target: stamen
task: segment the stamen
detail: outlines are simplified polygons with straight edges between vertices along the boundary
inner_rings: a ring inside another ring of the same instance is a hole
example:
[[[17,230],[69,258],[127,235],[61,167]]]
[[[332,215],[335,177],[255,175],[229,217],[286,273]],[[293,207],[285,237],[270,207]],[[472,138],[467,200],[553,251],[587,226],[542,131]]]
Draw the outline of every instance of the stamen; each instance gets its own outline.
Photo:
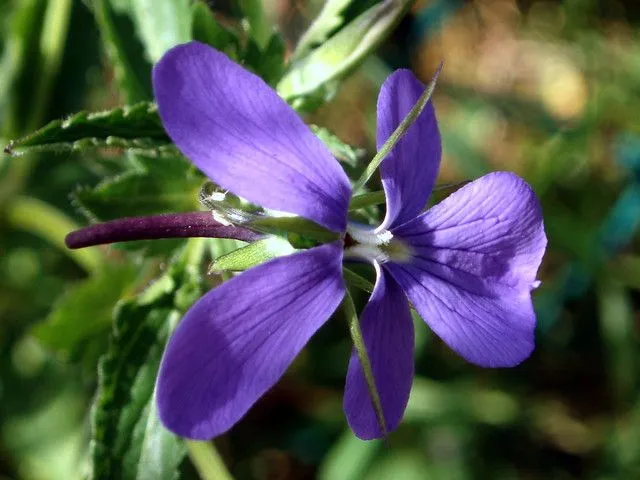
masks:
[[[347,234],[356,242],[360,244],[371,245],[384,245],[389,243],[393,238],[391,231],[385,230],[377,231],[368,227],[350,223],[347,226]]]
[[[75,249],[104,244],[108,244],[125,241],[196,237],[213,238],[224,238],[235,239],[249,242],[259,239],[263,236],[252,230],[241,227],[223,225],[215,220],[210,212],[187,212],[185,213],[125,218],[90,226],[73,232],[67,235],[65,242],[68,248]]]

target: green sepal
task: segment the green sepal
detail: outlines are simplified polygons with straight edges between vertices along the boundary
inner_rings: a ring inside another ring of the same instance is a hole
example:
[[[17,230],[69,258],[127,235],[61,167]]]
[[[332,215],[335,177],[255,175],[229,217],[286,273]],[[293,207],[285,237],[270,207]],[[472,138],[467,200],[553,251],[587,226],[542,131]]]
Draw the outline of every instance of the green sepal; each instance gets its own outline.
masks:
[[[208,272],[214,274],[226,272],[243,271],[277,257],[291,254],[297,251],[288,241],[280,237],[273,236],[252,243],[215,259]]]
[[[388,154],[407,131],[413,124],[422,112],[431,98],[439,75],[443,66],[442,62],[434,75],[432,79],[407,115],[406,115],[398,126],[388,138],[365,169],[361,176],[353,185],[352,190],[353,194],[357,194],[359,191],[367,182],[379,167]]]
[[[258,217],[247,222],[243,226],[267,233],[282,235],[298,234],[308,239],[321,243],[328,243],[340,239],[340,234],[329,231],[312,221],[297,216],[285,217],[275,217],[265,216],[263,217]]]
[[[386,437],[388,432],[386,426],[387,424],[384,415],[378,390],[376,386],[371,364],[359,323],[358,317],[352,297],[347,289],[342,305],[343,310],[348,322],[349,330],[362,370],[368,388],[371,401],[377,418],[381,433]]]

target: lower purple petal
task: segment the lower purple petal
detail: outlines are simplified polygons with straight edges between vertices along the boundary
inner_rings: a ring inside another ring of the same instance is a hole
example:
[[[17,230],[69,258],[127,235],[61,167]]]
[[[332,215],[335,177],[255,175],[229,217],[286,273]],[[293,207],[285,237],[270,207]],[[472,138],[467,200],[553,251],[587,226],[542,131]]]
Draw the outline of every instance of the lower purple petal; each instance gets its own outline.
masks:
[[[230,429],[266,391],[278,381],[309,339],[337,308],[345,294],[341,271],[342,246],[339,241],[286,257],[278,258],[243,273],[209,292],[188,311],[170,340],[162,361],[156,387],[156,397],[160,418],[168,429],[179,435],[194,439],[210,439]]]
[[[363,336],[372,367],[375,383],[379,394],[388,433],[395,430],[400,423],[408,401],[414,370],[414,329],[406,296],[393,278],[383,269],[376,265],[378,276],[374,290],[369,301],[363,310],[360,321]],[[367,384],[357,354],[353,351],[350,359],[343,404],[347,420],[357,437],[366,440],[379,438],[383,436],[370,396]]]

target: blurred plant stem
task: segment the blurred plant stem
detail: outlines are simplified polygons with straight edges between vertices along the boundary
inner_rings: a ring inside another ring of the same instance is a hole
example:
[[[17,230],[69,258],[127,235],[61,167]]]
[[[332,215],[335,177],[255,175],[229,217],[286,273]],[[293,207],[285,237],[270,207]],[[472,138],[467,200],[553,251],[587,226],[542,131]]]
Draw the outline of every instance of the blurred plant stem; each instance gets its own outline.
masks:
[[[49,242],[71,258],[88,273],[95,273],[100,270],[103,260],[99,250],[93,249],[73,250],[66,248],[64,241],[66,234],[79,228],[72,220],[63,213],[50,205],[37,199],[23,196],[15,196],[6,206],[5,213],[7,220],[14,228],[31,233]]]
[[[72,0],[50,0],[47,4],[39,40],[39,58],[28,60],[39,62],[39,76],[30,104],[29,112],[15,111],[13,117],[26,115],[27,120],[24,131],[15,131],[15,126],[20,124],[16,118],[9,118],[2,136],[11,138],[32,131],[41,126],[46,117],[45,113],[48,107],[53,85],[61,65],[68,33],[71,14],[73,4]],[[0,183],[0,204],[5,203],[11,197],[20,193],[27,182],[29,176],[34,167],[35,157],[9,162],[7,170]],[[1,158],[0,167],[8,161],[6,156]]]
[[[227,469],[220,455],[211,441],[199,441],[185,440],[190,458],[197,470],[203,480],[233,480],[233,478]]]

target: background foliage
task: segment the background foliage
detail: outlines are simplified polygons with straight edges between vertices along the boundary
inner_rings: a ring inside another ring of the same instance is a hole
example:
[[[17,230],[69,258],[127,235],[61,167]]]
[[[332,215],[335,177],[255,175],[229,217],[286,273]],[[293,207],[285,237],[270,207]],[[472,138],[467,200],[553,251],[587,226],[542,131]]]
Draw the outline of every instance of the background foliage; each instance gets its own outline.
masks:
[[[161,241],[70,251],[63,246],[64,234],[87,223],[133,215],[196,210],[203,177],[169,144],[152,102],[150,68],[168,47],[194,38],[212,44],[263,77],[303,114],[350,172],[358,171],[374,149],[376,94],[383,80],[394,68],[409,67],[427,81],[441,59],[446,65],[434,97],[445,145],[440,184],[457,183],[500,168],[514,171],[528,179],[542,199],[549,244],[535,297],[539,321],[536,352],[524,365],[508,370],[484,370],[464,363],[419,325],[416,377],[404,424],[385,443],[357,441],[347,428],[340,406],[350,344],[344,320],[338,317],[318,334],[279,384],[229,433],[215,442],[235,478],[278,479],[477,478],[640,479],[639,313],[640,255],[637,231],[640,213],[640,6],[633,0],[517,0],[329,1],[301,1],[1,0],[0,5],[0,143],[8,148],[0,160],[0,478],[48,479],[101,478],[199,478],[182,441],[160,427],[151,397],[160,356],[169,332],[198,295],[229,274],[206,275],[208,262],[240,246],[236,242],[213,240]]]

